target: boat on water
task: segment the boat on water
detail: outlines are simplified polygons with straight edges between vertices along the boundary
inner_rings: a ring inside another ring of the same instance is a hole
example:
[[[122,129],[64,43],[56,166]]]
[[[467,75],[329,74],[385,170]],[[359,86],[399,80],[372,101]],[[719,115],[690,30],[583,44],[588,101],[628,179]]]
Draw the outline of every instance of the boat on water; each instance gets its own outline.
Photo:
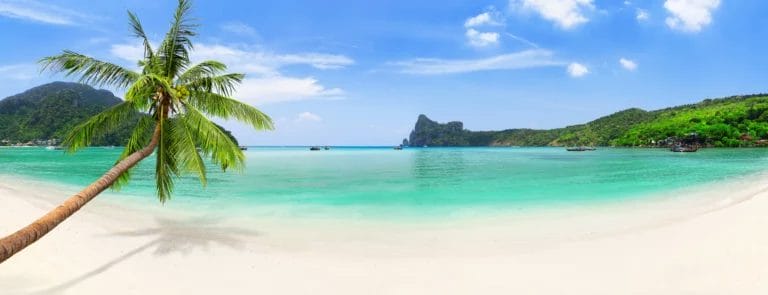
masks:
[[[245,146],[239,146],[239,149],[242,151],[246,151],[249,149]]]
[[[597,149],[593,147],[580,146],[582,147],[576,147],[566,148],[567,151],[576,151],[580,152],[583,151],[594,151]]]
[[[392,148],[395,150],[403,150],[403,146],[396,146]]]
[[[314,146],[310,147],[310,150],[313,151],[317,151],[321,150],[321,147],[317,146]]]
[[[675,145],[669,149],[671,150],[669,151],[676,152],[696,152],[699,148],[698,146],[692,145]]]
[[[326,150],[330,150],[330,147],[328,146],[324,146],[323,149]]]

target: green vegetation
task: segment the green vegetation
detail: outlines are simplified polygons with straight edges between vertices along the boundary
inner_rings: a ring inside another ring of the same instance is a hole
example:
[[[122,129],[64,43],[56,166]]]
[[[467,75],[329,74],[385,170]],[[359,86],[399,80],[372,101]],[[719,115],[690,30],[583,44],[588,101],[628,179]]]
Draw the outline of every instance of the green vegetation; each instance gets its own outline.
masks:
[[[420,115],[415,128],[409,140],[412,146],[571,146],[664,146],[677,139],[694,134],[701,145],[716,147],[737,147],[760,146],[768,144],[768,95],[751,95],[749,96],[737,96],[719,99],[708,99],[696,104],[686,105],[653,111],[646,111],[634,108],[618,112],[584,124],[549,130],[515,129],[500,131],[482,131],[476,132],[463,129],[461,122],[453,122],[446,124],[440,124]]]
[[[107,188],[117,188],[128,183],[131,170],[141,161],[154,155],[156,192],[161,203],[171,198],[176,180],[184,174],[195,174],[205,186],[209,162],[224,170],[242,168],[246,159],[243,152],[220,127],[210,121],[209,117],[232,119],[248,124],[255,130],[273,129],[270,117],[253,107],[230,97],[244,77],[243,73],[227,73],[227,66],[217,61],[206,61],[191,65],[189,54],[197,25],[190,21],[191,3],[187,0],[179,0],[171,25],[159,47],[153,49],[138,18],[130,11],[128,15],[133,34],[142,42],[143,58],[138,63],[141,69],[136,71],[70,51],[41,59],[44,69],[79,78],[80,82],[96,86],[108,86],[126,90],[125,99],[75,126],[65,138],[64,143],[71,153],[93,144],[95,140],[121,127],[124,122],[137,118],[123,151],[114,166],[93,183],[29,225],[0,240],[0,263],[36,241],[80,209]]]
[[[75,125],[96,114],[122,101],[107,90],[98,90],[83,84],[60,82],[55,82],[36,87],[19,94],[0,100],[0,140],[0,144],[24,143],[37,140],[62,140]],[[135,119],[123,122],[122,127],[106,134],[95,142],[96,145],[123,145],[130,134],[127,130],[131,124],[135,122]]]
[[[66,82],[53,82],[32,88],[22,93],[0,100],[0,145],[10,145],[18,143],[39,142],[46,144],[54,144],[62,141],[73,128],[90,117],[118,104],[123,101],[106,90],[97,90],[85,84]],[[118,127],[95,138],[92,145],[99,146],[125,146],[141,115],[137,113],[121,123]],[[227,130],[217,125],[235,144],[239,144],[236,138]]]
[[[613,140],[612,144],[622,146],[652,146],[657,142],[668,137],[681,137],[695,132],[706,146],[723,147],[740,147],[762,145],[768,137],[768,96],[754,95],[752,96],[739,96],[713,100],[709,99],[696,104],[688,105],[656,111],[652,120],[634,125],[631,129]]]

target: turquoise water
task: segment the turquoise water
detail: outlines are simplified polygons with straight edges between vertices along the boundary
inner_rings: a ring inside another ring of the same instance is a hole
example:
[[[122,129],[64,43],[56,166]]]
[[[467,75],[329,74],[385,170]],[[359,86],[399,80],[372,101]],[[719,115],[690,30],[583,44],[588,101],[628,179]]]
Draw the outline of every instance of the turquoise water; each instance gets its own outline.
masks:
[[[173,201],[223,210],[246,210],[260,208],[281,208],[296,215],[311,214],[312,208],[330,208],[336,214],[388,215],[394,212],[412,214],[484,208],[516,210],[539,206],[569,205],[640,198],[661,192],[753,174],[768,168],[768,149],[707,149],[694,153],[674,153],[659,149],[603,149],[593,152],[567,152],[561,148],[437,148],[394,150],[390,148],[335,148],[329,151],[310,151],[305,148],[254,147],[246,151],[247,167],[243,173],[222,173],[214,167],[209,168],[209,184],[204,190],[192,175],[178,180]],[[83,187],[99,176],[112,164],[119,153],[119,149],[91,148],[73,155],[37,148],[0,148],[0,173]],[[122,191],[109,196],[131,198],[155,203],[151,158],[138,166],[131,184]]]

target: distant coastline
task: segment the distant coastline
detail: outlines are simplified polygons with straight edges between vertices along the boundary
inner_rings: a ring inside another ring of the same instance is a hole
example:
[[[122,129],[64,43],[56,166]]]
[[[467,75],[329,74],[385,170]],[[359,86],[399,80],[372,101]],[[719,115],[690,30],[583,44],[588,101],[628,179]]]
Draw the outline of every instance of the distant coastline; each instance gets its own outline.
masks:
[[[703,147],[768,147],[768,94],[755,94],[715,99],[707,99],[697,103],[650,111],[634,108],[621,111],[584,124],[546,130],[528,129],[510,129],[499,131],[473,131],[465,129],[460,121],[441,123],[432,120],[425,115],[419,115],[414,128],[409,137],[403,140],[403,144],[416,147],[429,146],[519,146],[538,147],[542,146],[659,147],[665,148],[676,142],[684,140],[692,141]]]

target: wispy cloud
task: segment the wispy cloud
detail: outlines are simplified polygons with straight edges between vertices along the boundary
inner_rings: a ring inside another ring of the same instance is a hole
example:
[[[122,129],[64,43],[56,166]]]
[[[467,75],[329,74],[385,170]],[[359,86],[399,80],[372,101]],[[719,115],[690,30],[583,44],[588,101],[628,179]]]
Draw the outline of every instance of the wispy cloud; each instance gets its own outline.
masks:
[[[323,120],[319,115],[306,111],[297,115],[296,119],[295,121],[300,123],[303,122],[319,122]]]
[[[249,36],[254,36],[258,35],[256,29],[244,23],[240,22],[229,22],[224,24],[220,25],[220,29],[224,31],[240,35]]]
[[[465,21],[464,26],[468,28],[483,26],[495,26],[503,24],[500,18],[499,13],[494,9],[490,9],[490,10],[469,18]]]
[[[0,65],[0,78],[4,79],[17,80],[29,80],[34,79],[40,77],[39,68],[36,64],[15,64],[11,65]]]
[[[511,70],[540,67],[561,66],[565,64],[554,59],[551,51],[539,49],[534,49],[494,56],[486,58],[476,59],[449,59],[421,58],[410,60],[391,63],[393,65],[400,68],[401,72],[410,74],[429,75],[452,74],[496,70]]]
[[[487,27],[492,26],[499,26],[503,25],[502,18],[503,18],[498,11],[496,11],[494,7],[489,7],[486,11],[475,16],[469,18],[464,22],[464,26],[466,29],[465,36],[469,45],[475,47],[485,47],[499,44],[499,40],[500,34],[497,32],[489,31]],[[482,27],[486,27],[483,32],[478,30]]]
[[[260,105],[316,99],[335,100],[343,99],[345,92],[339,88],[328,88],[320,84],[318,80],[312,77],[300,78],[281,76],[271,76],[273,77],[253,78],[245,78],[234,96],[240,100],[255,105]]]
[[[589,70],[585,65],[578,63],[573,62],[569,65],[566,70],[571,77],[578,78],[582,77],[588,74],[589,74]]]
[[[220,61],[228,65],[230,71],[244,73],[249,76],[245,78],[234,97],[241,100],[256,105],[306,100],[311,99],[342,99],[345,93],[341,88],[324,86],[315,77],[293,77],[284,75],[281,69],[287,66],[302,65],[321,70],[327,70],[340,69],[354,64],[354,60],[344,55],[320,53],[295,53],[285,54],[277,53],[258,48],[248,48],[217,44],[197,43],[190,54],[190,58],[194,63],[206,60],[215,60]],[[128,62],[135,62],[141,59],[143,55],[143,47],[139,44],[113,44],[110,49],[111,55]]]
[[[594,10],[593,0],[510,0],[510,6],[513,10],[532,11],[538,14],[545,19],[553,22],[558,26],[564,29],[570,29],[576,27],[589,21],[586,12],[590,10]]]
[[[650,16],[648,12],[645,10],[641,9],[637,9],[636,14],[636,19],[639,21],[644,21],[648,20]]]
[[[499,44],[499,34],[495,32],[480,32],[474,29],[468,29],[466,32],[466,36],[470,45],[476,47],[484,47]]]
[[[59,7],[55,5],[51,4],[34,1],[0,0],[0,16],[54,25],[77,25],[89,18],[85,15],[75,11]]]
[[[709,25],[712,21],[712,12],[720,6],[720,0],[666,0],[664,4],[665,9],[671,14],[666,20],[666,24],[673,29],[685,32],[695,33],[701,31],[703,27]]]
[[[526,39],[510,33],[505,33],[507,36],[517,41],[527,45],[534,48],[539,48],[541,47],[537,44]]]
[[[636,70],[638,66],[636,62],[635,61],[624,58],[620,58],[619,61],[620,65],[625,69],[629,71],[634,71]]]

